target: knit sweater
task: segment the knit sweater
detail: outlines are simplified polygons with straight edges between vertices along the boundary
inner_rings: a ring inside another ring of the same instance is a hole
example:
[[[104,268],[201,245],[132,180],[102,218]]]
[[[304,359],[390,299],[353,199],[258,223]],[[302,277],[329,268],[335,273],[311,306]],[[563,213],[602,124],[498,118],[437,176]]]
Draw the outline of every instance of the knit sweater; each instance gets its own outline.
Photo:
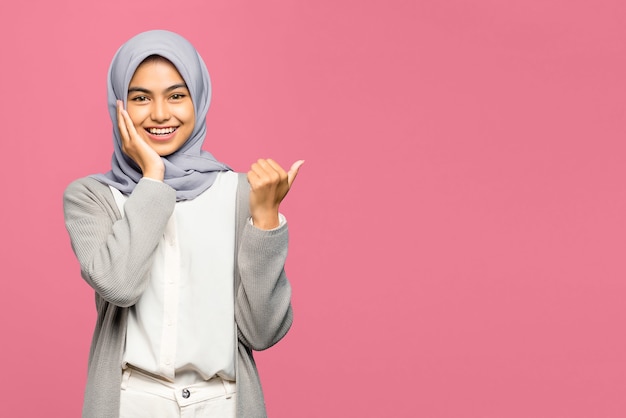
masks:
[[[136,303],[147,285],[155,251],[176,202],[175,190],[163,183],[145,180],[139,182],[125,203],[125,217],[121,216],[109,187],[89,177],[73,181],[64,193],[64,207],[66,226],[85,281],[94,289],[97,319],[91,345],[83,409],[83,418],[118,418],[123,355],[129,307]],[[235,321],[238,335],[236,361],[237,417],[254,418],[266,417],[264,399],[252,351],[266,349],[277,343],[288,331],[292,323],[291,288],[284,271],[288,240],[287,223],[274,230],[266,231],[253,227],[249,221],[249,187],[244,173],[239,175],[237,194],[235,258],[234,284],[235,288]]]

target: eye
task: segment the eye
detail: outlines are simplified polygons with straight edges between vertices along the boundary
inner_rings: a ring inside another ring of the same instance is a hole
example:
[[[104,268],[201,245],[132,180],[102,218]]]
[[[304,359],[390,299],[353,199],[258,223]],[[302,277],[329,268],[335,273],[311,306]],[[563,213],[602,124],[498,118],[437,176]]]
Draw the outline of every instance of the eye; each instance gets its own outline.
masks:
[[[137,96],[133,97],[129,100],[136,102],[144,102],[148,100],[148,97],[144,96]]]
[[[181,100],[185,98],[186,96],[185,94],[181,93],[173,93],[171,97],[172,100]]]

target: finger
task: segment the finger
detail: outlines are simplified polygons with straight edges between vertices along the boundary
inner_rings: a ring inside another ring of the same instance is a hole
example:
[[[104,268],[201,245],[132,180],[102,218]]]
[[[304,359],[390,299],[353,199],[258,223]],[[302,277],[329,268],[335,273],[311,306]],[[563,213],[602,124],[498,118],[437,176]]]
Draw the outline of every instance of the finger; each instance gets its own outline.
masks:
[[[268,158],[269,159],[266,159],[262,160],[264,164],[274,170],[279,172],[282,171],[282,167],[279,164],[273,160]]]
[[[247,180],[251,187],[253,187],[258,183],[260,179],[258,174],[251,168],[251,169],[247,174]]]
[[[271,159],[266,159],[267,166],[277,173],[279,175],[281,179],[283,179],[287,177],[287,173],[278,163]]]
[[[130,135],[137,139],[143,141],[141,142],[145,142],[141,136],[139,134],[130,116],[126,110],[124,110],[125,118],[127,124],[127,128],[129,132]]]
[[[292,164],[292,165],[290,169],[287,174],[288,178],[288,184],[290,188],[297,175],[301,166],[303,165],[305,161],[303,160],[299,160]]]
[[[133,123],[127,111],[123,109],[121,111],[124,123],[125,123],[125,128],[128,133],[130,138],[132,139],[136,137],[137,133]]]
[[[118,100],[117,103],[118,128],[122,137],[123,141],[128,141],[129,139],[129,134],[123,113],[124,111],[122,102]]]
[[[249,173],[249,179],[252,177],[253,180],[257,181],[261,179],[265,174],[265,170],[262,167],[258,162],[256,162],[251,165]]]
[[[275,172],[275,170],[269,162],[265,159],[259,159],[256,163],[261,170],[268,175],[270,175]]]
[[[286,174],[274,161],[274,165],[278,166],[279,170],[278,172],[268,160],[264,159],[260,159],[255,163],[253,164],[252,168],[257,174],[261,180],[268,181],[272,183],[278,182],[281,178],[281,171],[286,178]]]

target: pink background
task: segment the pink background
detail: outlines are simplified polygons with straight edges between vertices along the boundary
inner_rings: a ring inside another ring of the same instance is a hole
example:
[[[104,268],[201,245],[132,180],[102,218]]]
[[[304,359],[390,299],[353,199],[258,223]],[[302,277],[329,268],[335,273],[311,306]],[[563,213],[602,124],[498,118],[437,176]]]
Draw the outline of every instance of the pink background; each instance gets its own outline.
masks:
[[[175,30],[190,39],[205,57],[215,87],[206,148],[241,172],[259,157],[272,157],[287,166],[300,157],[307,160],[283,208],[292,228],[288,269],[294,291],[295,325],[282,343],[258,357],[271,418],[341,417],[626,417],[625,209],[626,5],[622,0],[471,0],[162,1],[38,1],[2,2],[0,33],[2,47],[0,118],[2,129],[2,290],[0,294],[1,357],[3,364],[2,417],[79,416],[95,312],[91,290],[82,280],[63,224],[61,192],[72,179],[108,169],[112,148],[105,98],[105,76],[111,57],[122,42],[140,31],[156,28]]]

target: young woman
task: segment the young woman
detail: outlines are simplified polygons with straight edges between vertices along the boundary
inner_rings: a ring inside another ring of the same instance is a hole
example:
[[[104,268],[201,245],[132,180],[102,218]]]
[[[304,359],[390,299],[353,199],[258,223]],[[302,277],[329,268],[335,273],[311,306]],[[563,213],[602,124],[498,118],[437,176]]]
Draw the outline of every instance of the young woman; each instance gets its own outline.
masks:
[[[187,40],[169,31],[147,31],[132,38],[116,52],[108,73],[108,107],[113,124],[114,150],[111,171],[73,181],[64,194],[65,223],[85,281],[95,290],[97,320],[92,341],[83,409],[83,417],[266,417],[264,400],[252,351],[270,348],[286,334],[292,322],[291,289],[284,272],[289,228],[278,207],[289,190],[303,161],[296,162],[287,172],[271,159],[258,159],[247,174],[236,174],[201,148],[206,132],[206,118],[211,92],[209,76],[201,57]]]

